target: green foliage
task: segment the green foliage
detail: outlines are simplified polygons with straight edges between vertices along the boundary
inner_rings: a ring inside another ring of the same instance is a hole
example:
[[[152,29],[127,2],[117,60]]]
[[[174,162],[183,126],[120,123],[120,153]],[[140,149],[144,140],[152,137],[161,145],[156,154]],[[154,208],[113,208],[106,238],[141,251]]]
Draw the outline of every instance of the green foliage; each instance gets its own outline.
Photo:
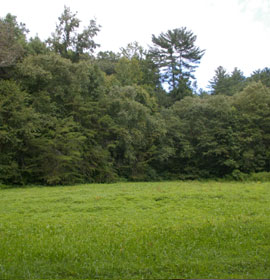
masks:
[[[270,68],[266,67],[267,68],[257,70],[253,72],[250,78],[248,78],[248,81],[254,82],[260,82],[264,85],[269,88],[270,86]]]
[[[181,100],[185,97],[194,95],[193,94],[193,92],[191,88],[191,84],[189,80],[186,77],[184,80],[184,78],[179,81],[177,88],[175,88],[170,92],[169,96],[171,97],[172,103],[172,104],[176,102],[177,101]]]
[[[230,175],[226,176],[227,179],[237,181],[247,181],[248,179],[248,174],[244,173],[237,169],[235,169]]]
[[[6,18],[0,18],[0,68],[9,67],[15,65],[17,60],[21,58],[24,55],[26,43],[26,33],[28,32],[24,24],[20,23],[21,24],[17,23],[16,16],[12,16],[11,14],[7,14]]]
[[[233,127],[234,117],[234,113],[227,98],[223,97],[199,98],[190,97],[175,103],[173,107],[168,110],[169,114],[168,125],[168,131],[169,147],[175,151],[167,162],[167,166],[164,168],[174,174],[179,174],[180,178],[185,178],[214,177],[220,177],[232,171],[235,167],[234,154],[237,153],[237,143],[234,143],[234,132]]]
[[[116,177],[114,172],[110,166],[110,160],[107,145],[103,143],[103,136],[101,118],[103,113],[97,102],[102,94],[101,86],[103,82],[103,75],[97,67],[86,62],[82,62],[74,64],[68,60],[54,54],[42,55],[28,56],[17,68],[17,79],[21,81],[21,86],[31,93],[31,97],[32,105],[40,115],[40,133],[42,137],[38,140],[39,145],[43,152],[35,159],[41,171],[39,177],[40,182],[48,184],[71,184],[72,182],[89,181],[111,181]]]
[[[50,185],[57,184],[71,184],[75,182],[83,181],[83,174],[79,172],[81,164],[83,160],[83,145],[86,139],[78,129],[76,124],[72,118],[68,118],[57,120],[52,129],[47,129],[42,132],[43,138],[42,145],[43,155],[38,158],[39,162],[39,166],[42,171],[40,178],[45,183]]]
[[[211,94],[215,95],[219,94],[231,96],[238,92],[240,92],[245,86],[246,79],[243,74],[239,69],[235,68],[233,72],[230,74],[227,73],[225,69],[221,66],[219,66],[215,72],[215,76],[213,78],[210,82],[210,84]]]
[[[153,113],[156,107],[155,99],[150,96],[144,89],[138,86],[127,86],[122,88],[117,87],[113,88],[103,101],[107,109],[107,113],[113,121],[114,123],[112,131],[114,142],[110,149],[115,162],[116,169],[120,177],[124,177],[134,180],[147,180],[156,173],[150,168],[149,163],[152,159],[156,150],[155,142],[163,132],[163,124]]]
[[[166,31],[168,33],[161,33],[157,38],[154,34],[152,37],[152,41],[154,45],[150,51],[152,57],[154,61],[158,66],[161,74],[162,82],[166,82],[169,86],[171,91],[180,90],[183,86],[190,78],[194,78],[192,74],[200,61],[200,60],[204,54],[204,50],[200,50],[200,48],[195,46],[196,36],[192,32],[188,30],[185,27]]]
[[[122,56],[130,60],[133,58],[140,60],[144,59],[145,55],[145,51],[143,47],[139,45],[139,43],[135,41],[135,42],[130,43],[124,48],[120,48]]]
[[[117,54],[111,51],[106,51],[108,52],[99,52],[97,55],[96,59],[96,63],[102,71],[106,73],[106,75],[110,75],[115,74],[115,68],[117,63],[120,58],[120,54]]]
[[[34,142],[38,132],[37,120],[37,116],[33,109],[28,105],[29,101],[29,95],[25,92],[21,91],[14,81],[4,81],[0,80],[0,182],[8,184],[21,184],[27,181],[27,179],[33,170],[32,166],[36,164],[31,158],[32,149],[34,145]]]
[[[248,177],[249,182],[250,181],[261,182],[270,182],[270,172],[259,172],[255,173],[251,173]]]
[[[140,63],[138,59],[134,58],[130,60],[124,57],[120,59],[116,65],[115,70],[116,74],[115,75],[116,78],[120,83],[123,86],[142,84],[143,76],[143,74],[140,68]]]
[[[87,28],[80,30],[80,20],[69,8],[65,7],[55,31],[45,44],[38,37],[27,39],[25,25],[17,23],[16,17],[9,14],[0,21],[0,159],[0,181],[6,184],[18,184],[37,183],[50,185],[57,184],[69,184],[83,182],[110,182],[118,180],[148,180],[218,178],[222,177],[243,180],[250,174],[270,171],[270,112],[269,69],[257,70],[247,79],[237,67],[232,73],[228,73],[220,66],[211,82],[211,96],[201,90],[199,94],[193,94],[197,91],[193,73],[205,52],[195,45],[196,37],[193,33],[185,28],[174,29],[153,37],[153,47],[148,51],[135,42],[129,44],[118,53],[110,52],[100,52],[94,58],[94,51],[98,45],[93,41],[100,28],[93,19]],[[164,91],[165,83],[169,84],[168,92]]]
[[[17,22],[16,16],[12,16],[11,14],[7,14],[5,18],[0,18],[0,79],[9,79],[13,78],[14,72],[13,74],[13,69],[17,62],[21,60],[25,56],[27,52],[27,46],[26,35],[28,31],[25,27],[25,25]]]
[[[240,145],[240,152],[238,160],[241,166],[240,170],[246,173],[262,171],[270,171],[270,157],[269,150],[270,140],[269,136],[270,130],[270,90],[260,83],[252,83],[245,88],[242,92],[236,95],[233,101],[233,105],[236,109],[237,113],[237,119],[236,117],[238,131],[237,132],[237,140]]]
[[[78,61],[79,59],[84,57],[84,54],[90,54],[99,46],[93,39],[97,34],[100,30],[100,26],[97,25],[95,20],[90,20],[89,26],[83,29],[83,31],[79,33],[78,30],[80,26],[80,20],[76,17],[77,13],[73,14],[69,7],[65,6],[63,14],[58,18],[59,22],[54,33],[53,32],[52,37],[47,40],[48,45],[50,46],[52,50],[61,55],[62,57],[71,59],[73,61]]]
[[[119,85],[123,86],[132,85],[143,85],[147,86],[152,89],[161,88],[159,77],[158,69],[152,60],[149,54],[136,42],[128,44],[127,48],[121,48],[121,53],[117,54],[110,52],[103,52],[99,53],[97,59],[97,63],[104,72],[108,75],[115,74],[109,79],[112,85]]]
[[[49,50],[44,42],[42,42],[40,38],[37,36],[36,36],[33,38],[31,37],[27,45],[27,50],[28,54],[33,55],[38,54],[36,55],[42,54],[46,54],[50,51]]]
[[[237,169],[236,169],[229,175],[225,177],[226,179],[232,181],[232,180],[236,181],[251,182],[259,182],[257,183],[266,182],[270,182],[270,172],[263,172],[249,173],[251,174],[244,173]]]

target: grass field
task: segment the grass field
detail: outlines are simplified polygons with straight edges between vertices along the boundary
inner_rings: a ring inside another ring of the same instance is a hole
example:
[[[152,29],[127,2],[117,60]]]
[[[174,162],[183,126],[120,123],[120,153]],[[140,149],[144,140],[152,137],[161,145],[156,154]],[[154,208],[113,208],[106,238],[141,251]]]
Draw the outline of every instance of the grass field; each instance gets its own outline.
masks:
[[[180,182],[158,182],[156,183],[129,183],[81,185],[69,187],[38,187],[10,189],[0,189],[0,279],[93,279],[97,278],[120,279],[221,278],[270,278],[270,183]]]

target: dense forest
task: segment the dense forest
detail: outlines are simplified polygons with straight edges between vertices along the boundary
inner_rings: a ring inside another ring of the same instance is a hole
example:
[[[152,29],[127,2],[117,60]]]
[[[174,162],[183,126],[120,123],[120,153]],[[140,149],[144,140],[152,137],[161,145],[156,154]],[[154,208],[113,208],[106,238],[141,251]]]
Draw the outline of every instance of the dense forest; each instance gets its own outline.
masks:
[[[230,74],[220,65],[209,83],[209,92],[197,89],[194,72],[205,52],[196,45],[196,35],[185,27],[173,29],[161,34],[152,36],[152,46],[145,50],[136,41],[120,49],[117,53],[111,51],[101,52],[95,38],[101,28],[95,20],[91,20],[88,26],[82,29],[77,14],[65,7],[54,32],[46,41],[42,41],[38,36],[28,39],[26,26],[18,22],[16,16],[9,14],[0,19],[0,182],[4,184],[44,184],[48,185],[96,182],[110,182],[120,180],[156,180],[237,177],[255,172],[270,171],[270,68],[256,70],[249,77],[245,77],[242,71],[237,68]]]

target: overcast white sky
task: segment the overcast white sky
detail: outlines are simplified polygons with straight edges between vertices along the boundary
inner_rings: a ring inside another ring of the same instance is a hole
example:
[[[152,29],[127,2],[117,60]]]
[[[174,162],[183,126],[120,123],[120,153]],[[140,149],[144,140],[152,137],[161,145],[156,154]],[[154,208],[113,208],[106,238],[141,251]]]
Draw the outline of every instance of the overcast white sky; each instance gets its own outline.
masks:
[[[260,68],[270,67],[270,0],[135,0],[48,0],[44,1],[38,0],[1,0],[0,9],[0,17],[4,17],[9,12],[17,17],[18,21],[26,24],[31,36],[38,34],[41,39],[47,39],[54,30],[58,18],[63,11],[65,5],[70,7],[72,11],[78,12],[78,18],[82,20],[82,25],[87,26],[90,19],[96,18],[98,24],[102,25],[101,31],[96,41],[101,44],[101,50],[107,50],[118,51],[120,47],[125,47],[129,42],[138,41],[144,48],[151,44],[151,34],[157,35],[168,30],[185,26],[197,36],[197,45],[206,52],[196,72],[199,87],[206,88],[208,82],[214,75],[215,69],[221,65],[231,72],[236,66],[247,75]]]

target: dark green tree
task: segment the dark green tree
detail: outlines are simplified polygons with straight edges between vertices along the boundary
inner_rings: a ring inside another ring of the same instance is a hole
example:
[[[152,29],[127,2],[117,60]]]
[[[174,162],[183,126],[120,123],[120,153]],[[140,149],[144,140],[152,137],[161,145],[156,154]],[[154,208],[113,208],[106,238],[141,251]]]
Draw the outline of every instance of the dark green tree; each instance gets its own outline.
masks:
[[[30,181],[30,177],[35,174],[36,159],[33,152],[35,144],[34,143],[38,133],[38,116],[29,104],[30,96],[24,91],[22,91],[14,81],[0,80],[0,182],[8,184],[23,184]]]
[[[195,45],[196,39],[197,37],[190,31],[185,27],[166,31],[166,33],[161,33],[157,38],[154,34],[152,37],[152,41],[154,45],[150,50],[150,53],[154,62],[158,65],[160,72],[162,82],[168,83],[170,91],[185,91],[186,85],[189,87],[189,83],[190,79],[195,77],[192,74],[203,56],[205,51],[201,49]]]
[[[25,26],[25,24],[19,23],[17,21],[16,16],[10,15],[12,14],[7,14],[5,18],[0,18],[0,78],[10,78],[12,74],[11,72],[16,63],[23,58],[26,53],[26,46],[27,42],[26,39],[26,35],[28,31]]]
[[[45,42],[42,42],[40,38],[36,35],[35,37],[31,37],[27,45],[27,54],[29,55],[42,54],[46,54],[50,51],[49,50],[47,47]]]
[[[234,127],[234,111],[229,101],[229,97],[223,96],[209,96],[204,98],[196,97],[188,97],[176,103],[168,109],[163,112],[166,123],[167,132],[158,149],[160,152],[160,159],[158,172],[167,174],[167,178],[174,177],[172,178],[191,179],[207,177],[221,177],[232,172],[238,166],[235,159],[239,146],[235,141],[236,137]]]
[[[262,171],[270,171],[270,154],[269,150],[270,144],[270,90],[260,82],[252,82],[243,91],[233,96],[232,104],[237,113],[235,119],[237,126],[236,132],[237,134],[237,142],[240,148],[239,151],[238,163],[240,171],[247,173]]]
[[[240,91],[245,87],[246,83],[246,79],[242,71],[235,67],[233,71],[230,75],[222,66],[220,66],[215,70],[215,75],[209,83],[209,85],[210,91],[212,95],[216,95],[221,94],[231,96]]]
[[[253,72],[251,76],[248,78],[248,82],[253,82],[251,81],[260,82],[267,87],[270,87],[270,68],[267,67],[263,69],[259,69]]]
[[[80,20],[76,17],[78,13],[72,13],[69,7],[65,6],[63,14],[58,18],[59,22],[54,33],[52,33],[52,37],[47,40],[47,42],[52,49],[57,53],[59,53],[62,57],[72,59],[73,61],[77,61],[86,54],[92,54],[99,45],[93,39],[97,34],[100,30],[100,26],[96,22],[95,20],[90,20],[90,24],[80,32],[78,31],[80,26]]]
[[[209,83],[210,93],[214,95],[219,94],[225,94],[228,90],[228,83],[229,75],[224,67],[220,66],[215,70],[215,74],[214,76],[210,81]]]
[[[107,118],[111,118],[111,124],[109,128],[111,141],[109,149],[113,158],[115,169],[119,176],[131,180],[147,180],[156,178],[155,170],[151,166],[151,162],[155,156],[157,140],[164,131],[164,124],[157,114],[154,113],[156,107],[155,100],[150,96],[146,90],[138,86],[125,86],[123,87],[116,87],[112,88],[108,95],[104,97],[103,103],[106,110]]]
[[[44,55],[35,55],[29,56],[21,63],[17,67],[17,79],[25,90],[30,93],[32,107],[41,115],[40,126],[40,132],[42,136],[38,141],[43,152],[36,158],[39,168],[43,173],[36,177],[48,184],[62,184],[86,181],[91,182],[97,181],[101,182],[114,180],[115,176],[111,162],[108,146],[111,141],[106,139],[111,122],[104,117],[104,109],[98,104],[102,96],[103,80],[104,76],[97,66],[89,61],[82,61],[74,63],[53,53]]]
[[[108,75],[116,74],[114,73],[116,72],[115,69],[116,65],[118,62],[121,56],[120,54],[112,52],[112,51],[103,51],[98,53],[96,58],[95,62],[103,72],[104,72]]]

